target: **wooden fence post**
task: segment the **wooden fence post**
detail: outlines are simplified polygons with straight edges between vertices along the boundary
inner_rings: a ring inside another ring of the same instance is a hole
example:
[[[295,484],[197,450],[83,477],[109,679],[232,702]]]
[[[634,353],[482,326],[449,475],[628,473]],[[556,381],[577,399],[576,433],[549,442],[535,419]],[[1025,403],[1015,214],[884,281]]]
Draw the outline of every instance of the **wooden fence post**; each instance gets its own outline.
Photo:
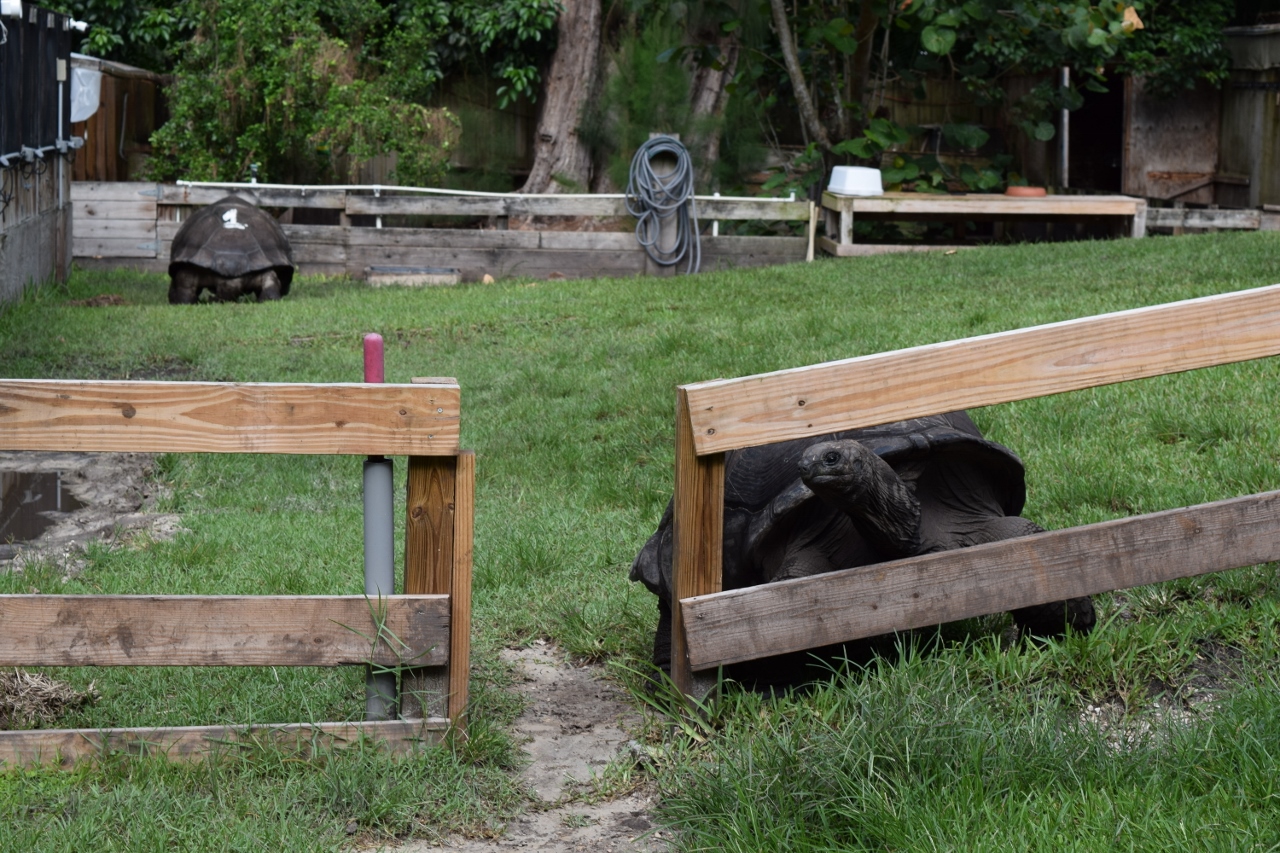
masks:
[[[455,555],[457,468],[458,457],[433,457],[412,456],[408,459],[404,578],[404,594],[453,594]],[[411,668],[402,673],[401,713],[404,718],[447,717],[450,666],[448,672],[437,668]]]
[[[687,392],[679,387],[677,394],[675,459],[675,485],[672,611],[671,676],[677,688],[686,695],[701,699],[715,684],[714,674],[694,674],[689,665],[681,599],[720,591],[722,587],[722,556],[725,456],[722,452],[699,457],[694,444]]]

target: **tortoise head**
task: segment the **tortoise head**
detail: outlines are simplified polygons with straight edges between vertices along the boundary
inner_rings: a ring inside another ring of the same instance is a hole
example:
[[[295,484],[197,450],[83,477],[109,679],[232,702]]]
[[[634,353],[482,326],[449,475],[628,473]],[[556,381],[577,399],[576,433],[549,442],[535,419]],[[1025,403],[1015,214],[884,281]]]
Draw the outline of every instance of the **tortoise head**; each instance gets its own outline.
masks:
[[[874,457],[873,453],[860,442],[853,440],[819,442],[806,449],[798,464],[800,476],[806,485],[817,494],[824,497],[836,497],[856,503],[874,482],[874,475],[869,457]]]

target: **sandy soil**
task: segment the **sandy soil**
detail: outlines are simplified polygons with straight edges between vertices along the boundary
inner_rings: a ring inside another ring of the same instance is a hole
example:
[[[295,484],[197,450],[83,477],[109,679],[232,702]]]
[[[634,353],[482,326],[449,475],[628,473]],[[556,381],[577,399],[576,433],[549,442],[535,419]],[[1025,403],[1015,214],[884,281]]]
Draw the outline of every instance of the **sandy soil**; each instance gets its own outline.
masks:
[[[532,800],[529,811],[508,825],[502,837],[492,840],[453,838],[441,845],[410,841],[392,849],[414,853],[445,850],[473,853],[510,850],[569,852],[656,853],[669,849],[661,832],[656,830],[651,819],[652,793],[640,790],[607,802],[588,802],[580,796],[591,790],[589,783],[614,757],[629,750],[628,730],[639,721],[622,690],[605,680],[599,667],[575,667],[553,646],[543,644],[527,649],[503,651],[503,658],[517,667],[524,679],[515,686],[529,703],[516,724],[517,735],[526,739],[525,748],[531,762],[522,774]]]

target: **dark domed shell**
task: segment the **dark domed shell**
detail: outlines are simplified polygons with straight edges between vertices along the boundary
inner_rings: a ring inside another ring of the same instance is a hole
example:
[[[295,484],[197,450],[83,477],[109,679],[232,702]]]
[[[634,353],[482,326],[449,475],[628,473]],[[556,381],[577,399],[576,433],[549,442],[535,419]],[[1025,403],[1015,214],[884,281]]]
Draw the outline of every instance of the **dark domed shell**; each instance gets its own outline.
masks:
[[[170,270],[171,275],[176,265],[187,264],[209,270],[224,278],[234,278],[274,268],[283,286],[287,287],[293,275],[294,265],[291,249],[285,234],[275,219],[243,199],[230,195],[195,212],[180,228],[172,244]]]
[[[859,441],[887,462],[904,480],[915,483],[923,502],[935,488],[952,488],[960,482],[960,499],[981,503],[981,510],[1000,515],[1019,515],[1025,501],[1025,480],[1022,460],[1002,445],[986,440],[964,411],[733,451],[726,458],[723,549],[724,589],[760,584],[757,548],[776,522],[774,500],[789,492],[788,515],[804,506],[806,513],[835,513],[812,494],[799,478],[798,463],[806,448],[821,441],[851,439]],[[656,531],[633,562],[630,577],[664,598],[669,595],[672,552],[672,508],[670,504]],[[957,496],[948,494],[942,501],[928,501],[942,512],[951,511],[946,504]]]

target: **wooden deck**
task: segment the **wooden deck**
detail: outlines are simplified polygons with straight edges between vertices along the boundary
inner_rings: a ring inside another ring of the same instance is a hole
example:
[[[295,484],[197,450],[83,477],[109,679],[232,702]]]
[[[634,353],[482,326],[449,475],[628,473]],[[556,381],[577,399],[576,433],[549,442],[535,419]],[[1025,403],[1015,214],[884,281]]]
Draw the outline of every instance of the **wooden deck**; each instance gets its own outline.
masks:
[[[1007,196],[1002,194],[973,194],[951,195],[920,193],[888,192],[880,196],[851,196],[824,191],[822,198],[827,237],[818,239],[819,245],[830,254],[841,256],[864,254],[855,247],[853,236],[854,219],[881,221],[1049,221],[1101,217],[1116,218],[1116,225],[1131,237],[1145,237],[1147,204],[1144,199],[1125,196],[1050,195],[1037,198]]]

